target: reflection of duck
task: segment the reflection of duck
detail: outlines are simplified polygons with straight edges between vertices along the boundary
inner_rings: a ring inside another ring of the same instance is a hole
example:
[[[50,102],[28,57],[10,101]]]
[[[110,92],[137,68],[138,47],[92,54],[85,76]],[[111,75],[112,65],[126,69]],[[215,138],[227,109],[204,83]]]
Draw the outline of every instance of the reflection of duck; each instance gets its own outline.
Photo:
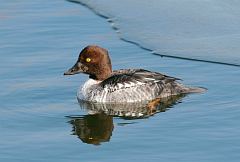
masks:
[[[106,142],[109,141],[112,134],[113,128],[113,119],[112,117],[102,113],[98,113],[100,114],[87,115],[82,117],[69,117],[72,119],[68,122],[72,124],[73,128],[72,133],[73,131],[73,135],[77,135],[82,141],[82,142],[90,144],[98,145],[102,142]]]
[[[162,74],[157,72],[154,72],[142,69],[125,69],[112,71],[112,67],[110,58],[107,50],[97,46],[88,46],[82,50],[76,63],[71,69],[64,73],[64,75],[73,75],[79,73],[84,73],[89,75],[90,79],[85,83],[81,89],[78,94],[78,98],[94,102],[133,102],[148,101],[152,100],[156,98],[162,98],[180,94],[197,93],[205,91],[206,90],[202,88],[192,87],[187,87],[177,81],[180,79]]]
[[[160,99],[156,99],[152,101],[148,102],[125,103],[102,103],[90,102],[82,100],[78,100],[79,102],[80,107],[88,111],[89,114],[104,113],[108,115],[121,117],[133,119],[140,118],[145,118],[154,114],[158,112],[163,112],[170,108],[174,105],[178,103],[180,99],[184,97],[186,95],[179,95],[177,96],[173,96],[165,98]]]
[[[170,108],[174,105],[180,102],[180,100],[185,96],[181,95],[179,96],[174,96],[160,100],[155,100],[151,102],[125,103],[118,104],[114,103],[96,103],[79,100],[80,107],[88,111],[89,115],[81,116],[82,117],[73,116],[69,117],[72,119],[68,122],[71,123],[73,127],[73,135],[76,135],[85,143],[98,145],[102,142],[109,142],[114,127],[113,122],[113,116],[117,116],[126,119],[130,119],[145,118],[150,116],[158,112],[164,112]]]

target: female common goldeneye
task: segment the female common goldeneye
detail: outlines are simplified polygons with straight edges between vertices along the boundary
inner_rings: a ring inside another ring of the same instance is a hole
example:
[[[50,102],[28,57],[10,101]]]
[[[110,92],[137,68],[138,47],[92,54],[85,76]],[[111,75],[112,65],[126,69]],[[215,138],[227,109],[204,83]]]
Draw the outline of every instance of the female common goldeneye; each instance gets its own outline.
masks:
[[[162,98],[174,95],[203,92],[206,89],[195,87],[197,88],[189,88],[176,81],[180,79],[162,74],[157,72],[152,72],[147,70],[141,69],[124,69],[112,71],[112,67],[110,59],[107,50],[98,46],[89,45],[80,52],[78,60],[74,66],[64,73],[64,75],[73,75],[79,73],[83,73],[88,74],[90,79],[84,83],[83,87],[79,91],[77,97],[84,100],[88,101],[99,102],[137,102],[148,101],[153,100],[157,98]]]

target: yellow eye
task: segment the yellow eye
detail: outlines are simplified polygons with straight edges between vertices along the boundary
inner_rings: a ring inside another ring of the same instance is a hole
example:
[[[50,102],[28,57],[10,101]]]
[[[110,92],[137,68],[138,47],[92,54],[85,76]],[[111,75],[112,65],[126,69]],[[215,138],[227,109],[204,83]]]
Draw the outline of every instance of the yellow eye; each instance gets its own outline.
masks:
[[[91,62],[91,58],[86,58],[86,62]]]

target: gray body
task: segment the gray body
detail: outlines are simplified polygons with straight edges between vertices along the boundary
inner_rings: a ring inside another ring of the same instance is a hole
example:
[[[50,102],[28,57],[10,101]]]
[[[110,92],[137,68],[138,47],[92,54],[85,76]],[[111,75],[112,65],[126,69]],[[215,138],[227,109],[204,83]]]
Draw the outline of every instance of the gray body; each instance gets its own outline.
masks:
[[[128,69],[124,70],[120,70],[114,71],[113,72],[112,76],[100,82],[95,81],[91,79],[85,83],[78,93],[78,98],[83,99],[88,101],[99,102],[139,102],[152,100],[156,98],[165,98],[170,96],[189,93],[197,92],[201,92],[205,89],[199,88],[192,88],[186,87],[178,82],[176,81],[180,79],[164,75],[160,73],[152,72],[146,70],[140,69]]]

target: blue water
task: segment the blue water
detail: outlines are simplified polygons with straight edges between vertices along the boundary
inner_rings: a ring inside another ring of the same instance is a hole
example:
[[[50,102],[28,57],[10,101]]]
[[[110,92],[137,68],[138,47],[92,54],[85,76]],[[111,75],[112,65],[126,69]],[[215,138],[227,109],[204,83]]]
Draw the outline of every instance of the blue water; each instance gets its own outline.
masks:
[[[116,161],[186,161],[194,161],[198,162],[207,161],[239,161],[240,143],[240,128],[239,124],[240,112],[239,106],[240,78],[240,68],[238,67],[176,59],[156,56],[145,50],[121,40],[105,19],[99,17],[83,6],[65,1],[57,1],[38,0],[34,1],[2,1],[0,8],[0,53],[1,67],[0,72],[1,76],[0,83],[0,161]],[[208,91],[202,94],[187,95],[161,113],[157,113],[141,119],[131,119],[102,114],[94,115],[89,115],[88,107],[79,105],[76,96],[77,89],[87,78],[87,76],[79,75],[68,77],[63,76],[63,72],[71,66],[76,61],[79,51],[88,44],[97,44],[108,49],[111,56],[114,69],[134,67],[139,67],[168,74],[183,79],[183,84],[206,87]]]

